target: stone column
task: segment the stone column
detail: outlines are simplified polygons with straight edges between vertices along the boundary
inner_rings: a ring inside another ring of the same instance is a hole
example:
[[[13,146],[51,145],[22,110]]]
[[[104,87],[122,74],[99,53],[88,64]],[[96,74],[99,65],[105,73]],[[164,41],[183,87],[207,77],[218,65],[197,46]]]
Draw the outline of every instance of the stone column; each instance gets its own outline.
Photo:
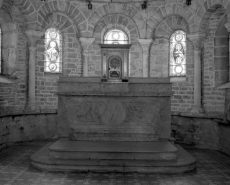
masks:
[[[29,30],[25,32],[27,37],[27,41],[29,50],[29,74],[28,94],[28,105],[27,105],[29,109],[34,110],[35,110],[35,103],[36,105],[35,96],[35,65],[36,57],[35,59],[36,53],[35,54],[36,48],[36,44],[37,40],[41,38],[41,36],[45,33],[43,32],[31,30]]]
[[[230,23],[226,23],[225,26],[227,29],[229,33],[229,67],[230,65]],[[229,71],[229,83],[230,81],[230,69]]]
[[[94,43],[95,38],[87,38],[81,37],[80,40],[83,50],[83,76],[86,77],[88,76],[88,64],[89,48],[91,44],[92,46],[93,41]]]
[[[139,42],[142,47],[143,51],[143,77],[148,77],[150,76],[149,71],[149,52],[150,46],[153,41],[152,39],[138,39]]]
[[[204,111],[201,104],[201,68],[202,70],[201,63],[201,44],[205,36],[206,35],[202,34],[197,33],[199,34],[194,34],[188,35],[189,38],[192,42],[194,46],[194,103],[192,111],[194,113],[203,113]]]

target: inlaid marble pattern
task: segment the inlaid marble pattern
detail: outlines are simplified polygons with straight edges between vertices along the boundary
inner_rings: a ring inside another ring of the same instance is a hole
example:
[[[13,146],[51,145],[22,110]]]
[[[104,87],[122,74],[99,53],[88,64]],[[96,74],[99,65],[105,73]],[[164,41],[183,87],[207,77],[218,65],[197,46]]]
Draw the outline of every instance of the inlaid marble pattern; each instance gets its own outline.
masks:
[[[0,185],[230,185],[230,157],[217,151],[211,150],[204,150],[192,148],[186,148],[197,160],[197,169],[196,171],[184,174],[144,174],[132,173],[130,174],[114,173],[103,174],[99,173],[58,173],[42,172],[30,166],[30,156],[40,148],[46,144],[46,142],[29,142],[25,143],[21,143],[18,145],[12,146],[0,151]]]

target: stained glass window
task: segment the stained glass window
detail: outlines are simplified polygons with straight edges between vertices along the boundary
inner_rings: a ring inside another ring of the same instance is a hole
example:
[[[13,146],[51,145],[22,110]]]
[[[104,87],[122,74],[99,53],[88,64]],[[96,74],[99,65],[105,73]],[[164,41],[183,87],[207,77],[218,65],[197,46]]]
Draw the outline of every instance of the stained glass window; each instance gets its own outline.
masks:
[[[45,72],[56,73],[61,73],[62,69],[62,39],[61,35],[58,30],[55,29],[55,28],[51,28],[47,30],[45,34]]]
[[[123,31],[116,29],[115,29],[108,31],[105,35],[104,40],[104,44],[128,44],[128,38],[126,34],[126,33],[123,32]]]
[[[185,76],[186,74],[186,34],[185,32],[181,30],[176,30],[172,35],[170,39],[170,70],[169,75],[172,76]]]

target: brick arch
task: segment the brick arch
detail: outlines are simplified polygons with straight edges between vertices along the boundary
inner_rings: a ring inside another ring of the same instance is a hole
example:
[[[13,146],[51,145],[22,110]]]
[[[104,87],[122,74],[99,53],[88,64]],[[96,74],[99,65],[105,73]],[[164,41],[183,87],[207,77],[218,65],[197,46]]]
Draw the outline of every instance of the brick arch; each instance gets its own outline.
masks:
[[[12,1],[14,5],[18,9],[20,13],[23,17],[26,22],[27,28],[33,30],[36,26],[37,28],[37,22],[36,24],[37,18],[37,14],[36,10],[30,0],[12,0]]]
[[[172,34],[177,30],[179,29],[185,31],[187,34],[190,33],[189,26],[187,22],[183,17],[174,15],[174,16],[169,17],[165,19],[161,22],[160,22],[156,28],[154,36],[156,38],[161,38],[161,37],[169,39]]]
[[[64,30],[72,29],[76,36],[79,37],[79,33],[78,29],[77,29],[75,24],[69,17],[62,13],[55,12],[55,13],[48,14],[46,18],[42,24],[41,30],[45,31],[46,29],[50,27],[55,27],[57,28],[62,32],[66,31]]]
[[[213,13],[217,11],[218,9],[223,8],[224,8],[225,11],[229,18],[228,17],[228,22],[230,22],[229,19],[230,18],[228,14],[230,14],[230,3],[228,3],[228,9],[225,8],[227,7],[221,4],[212,4],[212,3],[210,4],[206,2],[201,5],[203,6],[199,8],[201,9],[202,7],[203,11],[202,16],[202,21],[200,23],[199,28],[199,32],[201,33],[205,33],[207,29],[209,20]],[[204,11],[204,7],[206,7],[206,11]]]
[[[119,15],[127,18],[134,23],[136,28],[138,29],[138,33],[141,39],[145,37],[145,22],[146,22],[139,11],[137,9],[135,6],[123,3],[109,3],[98,7],[90,16],[88,20],[88,24],[90,25],[91,29],[89,30],[88,31],[93,35],[98,23],[106,16],[117,15]]]
[[[62,35],[62,60],[63,68],[62,75],[67,76],[79,76],[83,73],[81,68],[82,64],[81,51],[82,50],[80,42],[78,38],[79,38],[79,33],[77,30],[76,26],[72,20],[62,13],[56,12],[48,15],[41,28],[44,33],[49,28],[53,27],[59,30],[61,35]],[[44,55],[45,48],[44,47],[44,42],[45,36],[44,34],[38,42],[39,51],[43,51],[39,55]]]
[[[12,22],[13,24],[13,21],[11,15],[7,12],[2,9],[0,9],[0,23],[1,25],[6,24]]]
[[[134,21],[128,17],[124,15],[120,14],[114,14],[112,15],[108,15],[104,17],[100,20],[98,21],[93,33],[93,37],[94,37],[98,40],[102,41],[105,32],[112,28],[117,28],[122,30],[126,32],[128,35],[130,41],[131,43],[134,39],[139,38],[140,35],[139,34],[138,29]]]
[[[87,23],[86,22],[86,19],[83,13],[78,9],[76,5],[71,3],[67,3],[63,1],[55,0],[44,3],[37,11],[38,21],[38,25],[42,26],[44,22],[45,22],[48,15],[56,12],[59,13],[63,14],[61,15],[66,15],[68,18],[72,20],[72,24],[73,22],[77,28],[78,28],[79,32],[85,31],[84,29],[85,27],[80,25]],[[41,29],[41,26],[40,28],[37,29]]]
[[[147,36],[148,38],[152,38],[158,25],[166,18],[173,16],[179,16],[181,17],[188,23],[190,32],[192,33],[197,31],[199,23],[201,22],[201,17],[200,17],[194,13],[194,11],[190,8],[181,3],[168,3],[156,9],[156,7],[149,7],[151,14],[149,15],[150,17],[147,22]],[[152,12],[151,10],[152,8]]]
[[[30,15],[36,11],[32,3],[31,4],[31,0],[11,0],[15,6],[19,9],[23,16],[24,15]]]

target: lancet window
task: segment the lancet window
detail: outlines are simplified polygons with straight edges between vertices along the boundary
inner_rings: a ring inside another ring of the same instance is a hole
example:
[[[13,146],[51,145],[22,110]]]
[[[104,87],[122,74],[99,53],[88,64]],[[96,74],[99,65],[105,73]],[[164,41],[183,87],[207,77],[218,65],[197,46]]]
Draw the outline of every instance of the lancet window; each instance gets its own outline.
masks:
[[[51,28],[46,31],[45,36],[45,72],[54,73],[61,73],[62,71],[62,37],[58,30],[54,28]]]
[[[104,39],[104,44],[128,44],[128,37],[126,33],[120,30],[116,29],[111,29],[113,30],[110,30],[105,34]]]
[[[186,34],[185,32],[181,30],[177,30],[171,35],[170,42],[170,60],[169,65],[170,69],[169,72],[169,76],[186,76]]]

